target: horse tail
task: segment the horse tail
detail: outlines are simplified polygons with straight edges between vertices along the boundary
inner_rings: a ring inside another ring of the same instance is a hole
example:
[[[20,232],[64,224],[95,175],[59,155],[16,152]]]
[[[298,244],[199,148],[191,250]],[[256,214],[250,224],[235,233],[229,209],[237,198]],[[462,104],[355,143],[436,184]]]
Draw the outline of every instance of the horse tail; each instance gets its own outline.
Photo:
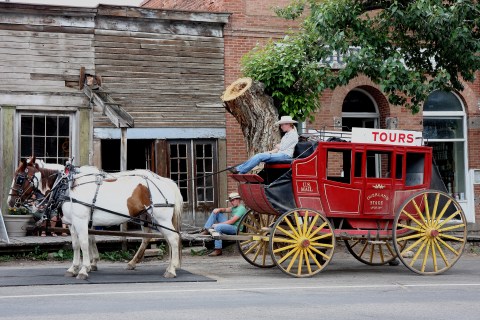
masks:
[[[178,187],[174,182],[175,188],[174,187],[175,193],[175,197],[174,210],[172,219],[172,223],[175,229],[179,232],[181,231],[182,214],[183,210],[183,197]],[[181,266],[182,254],[182,240],[180,235],[178,238],[178,250],[179,262]]]

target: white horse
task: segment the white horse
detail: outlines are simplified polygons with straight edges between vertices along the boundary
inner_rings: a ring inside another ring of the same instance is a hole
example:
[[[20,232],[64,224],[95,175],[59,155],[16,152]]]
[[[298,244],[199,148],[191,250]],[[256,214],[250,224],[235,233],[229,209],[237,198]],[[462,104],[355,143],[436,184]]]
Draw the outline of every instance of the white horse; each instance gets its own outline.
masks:
[[[180,267],[181,259],[181,240],[179,234],[183,201],[181,194],[177,186],[173,181],[146,170],[138,170],[123,172],[107,176],[95,167],[86,166],[78,168],[68,176],[71,180],[66,195],[66,199],[62,206],[63,222],[69,225],[74,255],[72,266],[66,272],[65,276],[75,276],[79,279],[87,279],[89,271],[96,270],[96,264],[98,257],[94,236],[88,236],[89,227],[118,225],[147,212],[158,227],[169,245],[170,253],[170,263],[164,275],[166,277],[176,277],[176,268]],[[47,183],[47,175],[51,176],[56,169],[48,169],[48,164],[42,168],[39,164],[27,166],[22,163],[16,171],[11,193],[8,200],[10,207],[21,199],[26,200],[28,186],[37,183],[39,190],[43,193],[54,187],[51,182]],[[133,259],[129,263],[128,268],[133,269],[142,256],[149,240],[143,239],[142,244]],[[18,179],[19,175],[24,175],[24,179]],[[22,181],[25,187],[19,186]],[[22,191],[16,195],[18,190]]]

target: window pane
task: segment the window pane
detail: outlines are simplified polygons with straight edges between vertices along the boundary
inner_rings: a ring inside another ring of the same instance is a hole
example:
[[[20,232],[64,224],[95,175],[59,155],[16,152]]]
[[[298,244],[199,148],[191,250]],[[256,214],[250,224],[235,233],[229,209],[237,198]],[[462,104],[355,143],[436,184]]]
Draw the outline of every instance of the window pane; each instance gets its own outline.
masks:
[[[38,157],[44,157],[45,153],[45,138],[43,137],[35,137],[34,140],[34,145],[33,147],[34,151],[34,155]]]
[[[33,123],[33,117],[31,116],[21,116],[21,135],[32,135]]]
[[[424,178],[425,156],[423,153],[407,153],[406,158],[406,169],[405,186],[415,186],[420,185],[424,183]]]
[[[21,150],[20,155],[22,159],[28,157],[32,155],[32,138],[30,137],[22,137],[21,140]]]
[[[198,157],[202,157],[200,158],[204,157],[203,149],[203,145],[199,144],[197,144],[195,150],[196,148],[196,156]]]
[[[45,135],[45,116],[35,116],[34,119],[34,135],[43,136]]]
[[[424,134],[426,139],[456,139],[463,138],[463,127],[462,120],[459,116],[458,118],[424,118]]]
[[[61,157],[67,158],[70,157],[70,145],[69,138],[61,138],[59,139],[58,152],[58,156]],[[64,163],[62,162],[58,162],[62,164]]]
[[[371,151],[367,151],[367,178],[387,178],[391,177],[391,153],[389,152],[373,151],[369,150]]]
[[[333,181],[341,182],[346,183],[350,183],[351,159],[351,150],[327,150],[327,179]]]
[[[432,111],[436,112],[447,111],[463,111],[462,105],[459,100],[454,94],[450,92],[440,91],[436,91],[431,93],[425,102],[423,110],[426,111]]]
[[[57,157],[57,138],[47,137],[46,140],[46,156],[49,157]]]
[[[403,155],[397,155],[396,158],[396,168],[395,173],[396,171],[395,178],[398,179],[402,179],[403,175],[402,169],[403,163]]]
[[[465,191],[465,177],[464,154],[464,142],[437,142],[429,144],[433,147],[433,158],[439,170],[442,179],[449,193],[454,196],[464,199]]]
[[[47,116],[46,119],[46,136],[56,136],[57,134],[57,117],[53,117]]]
[[[70,130],[69,121],[69,117],[58,117],[58,135],[61,136],[70,136]]]

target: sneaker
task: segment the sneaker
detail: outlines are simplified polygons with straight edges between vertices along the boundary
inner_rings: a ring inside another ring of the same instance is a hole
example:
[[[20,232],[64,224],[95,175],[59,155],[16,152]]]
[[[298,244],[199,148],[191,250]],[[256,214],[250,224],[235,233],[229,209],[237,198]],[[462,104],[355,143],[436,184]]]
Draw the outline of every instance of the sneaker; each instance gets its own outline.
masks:
[[[198,234],[200,235],[210,235],[209,231],[205,229]]]

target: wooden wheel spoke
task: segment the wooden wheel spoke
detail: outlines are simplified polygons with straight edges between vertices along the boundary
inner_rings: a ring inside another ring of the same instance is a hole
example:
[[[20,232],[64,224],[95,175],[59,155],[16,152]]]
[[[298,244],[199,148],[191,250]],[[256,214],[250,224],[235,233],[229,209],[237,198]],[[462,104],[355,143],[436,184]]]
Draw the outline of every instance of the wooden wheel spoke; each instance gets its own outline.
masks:
[[[424,197],[425,209],[427,220],[428,221],[430,221],[430,217],[429,204],[428,200],[427,193],[425,193],[423,199]]]
[[[293,234],[291,233],[279,226],[277,226],[277,230],[281,231],[284,235],[289,237],[295,240],[299,239],[298,238],[298,235]]]
[[[424,272],[425,272],[425,270],[428,260],[430,248],[431,240],[427,240],[427,245],[425,247],[425,252],[422,264],[421,271]]]
[[[419,245],[418,244],[423,240],[423,237],[421,238],[416,241],[411,245],[407,248],[404,248],[404,250],[402,250],[402,253],[410,251],[415,247]]]
[[[437,225],[437,228],[440,228],[441,227],[449,221],[453,219],[454,217],[458,216],[458,215],[461,210],[457,210],[456,212],[451,215],[446,219],[441,222],[441,223]]]
[[[379,244],[378,247],[379,251],[380,259],[384,264],[385,260],[383,252],[383,248],[381,244]],[[373,261],[373,249],[375,248],[372,248],[372,263]]]
[[[296,238],[299,238],[300,236],[296,230],[296,229],[291,223],[289,219],[288,218],[283,220],[286,222],[290,229],[293,233]],[[280,229],[280,227],[277,227],[277,229]],[[282,228],[281,230],[283,230]]]
[[[437,272],[438,270],[438,266],[436,252],[435,247],[436,247],[435,243],[435,239],[432,239],[434,240],[430,242],[432,254],[433,264],[434,272]]]
[[[260,229],[257,228],[253,225],[249,224],[245,222],[246,223],[241,224],[248,229],[253,230],[255,232],[256,232]],[[245,234],[250,233],[252,232],[245,232]]]
[[[435,198],[434,207],[432,213],[431,219],[434,220],[436,219],[436,214],[438,207],[440,197],[440,193],[437,193]]]
[[[391,255],[394,257],[396,256],[396,254],[394,250],[391,246],[389,242],[385,242],[387,243],[385,245]]]
[[[426,239],[425,238],[418,250],[413,257],[410,263],[410,266],[414,266],[413,265],[417,260],[419,256],[422,252],[425,247],[426,244],[428,240]]]
[[[449,244],[442,239],[441,238],[437,238],[439,242],[453,253],[457,256],[459,255],[459,252],[456,250]]]
[[[434,239],[434,242],[436,247],[446,266],[450,265],[449,264],[449,262],[444,252],[440,246],[440,244],[437,239]]]
[[[409,213],[407,211],[403,210],[402,209],[402,213],[406,215],[407,217],[413,221],[418,225],[423,225],[423,223],[419,221]]]
[[[303,252],[305,261],[307,266],[308,273],[311,274],[312,272],[312,271],[309,258],[308,250],[304,250]]]
[[[329,260],[330,259],[328,255],[327,255],[321,251],[313,247],[309,247],[310,250],[315,252],[316,253],[320,255],[327,260]]]
[[[295,252],[293,257],[288,265],[288,267],[286,269],[287,272],[291,272],[290,271],[292,267],[296,261],[300,251],[299,249],[295,249],[297,250],[292,250],[291,253]]]
[[[302,271],[303,257],[304,256],[303,253],[304,250],[298,250],[299,254],[298,255],[298,262],[297,271],[297,275],[300,276],[302,272],[300,271]]]
[[[246,249],[245,254],[249,254],[250,253],[257,248],[256,247],[261,243],[257,241],[256,243],[247,250]]]
[[[399,237],[397,240],[397,242],[402,241],[404,241],[418,238],[423,237],[424,237],[424,234],[416,233],[417,234],[413,234],[408,236]]]
[[[399,224],[401,223],[397,224],[397,226],[401,228],[410,230],[418,232],[423,232],[424,230],[424,228],[420,227],[411,226],[403,224]]]
[[[298,211],[295,211],[294,214],[294,218],[296,226],[296,230],[298,235],[301,236],[303,235],[302,231],[303,227],[302,222],[298,215]]]
[[[318,260],[316,256],[312,251],[310,248],[306,248],[308,249],[306,250],[312,259],[318,267],[318,268],[322,268],[322,266]]]
[[[320,236],[308,239],[312,242],[315,241],[322,239],[329,238],[327,237],[332,237],[333,234],[331,233],[327,233],[325,234],[324,234]]]
[[[441,233],[439,235],[440,238],[447,239],[454,241],[460,242],[464,242],[466,241],[462,238],[456,237],[452,235]]]
[[[306,236],[307,228],[308,224],[308,220],[309,216],[308,211],[305,211],[303,219],[303,226],[302,235],[305,236]]]
[[[255,240],[254,240],[251,239],[247,240],[240,242],[240,244],[242,247],[251,243],[255,241]]]
[[[311,247],[312,246],[326,248],[333,248],[333,244],[322,243],[314,242],[310,242]]]
[[[440,221],[448,208],[450,205],[452,201],[452,199],[449,199],[442,209],[442,210],[436,219],[438,221]]]
[[[415,200],[415,199],[416,198],[412,199],[413,204],[417,212],[417,213],[422,221],[425,221],[425,218],[423,214]]]
[[[310,234],[312,231],[312,230],[316,223],[320,215],[316,214],[313,218],[309,227],[305,234],[306,237],[310,236]]]
[[[297,247],[297,244],[292,244],[294,245],[291,245],[280,247],[274,250],[273,249],[273,253],[278,253],[283,251],[292,249]]]
[[[453,230],[461,228],[464,228],[465,226],[465,224],[463,223],[459,224],[458,224],[450,226],[445,228],[439,229],[438,230],[440,233]]]
[[[366,241],[361,251],[360,252],[359,256],[362,257],[366,250],[368,246],[368,244]]]
[[[273,242],[278,243],[288,243],[295,244],[299,242],[295,239],[294,241],[294,239],[290,239],[282,237],[277,236],[271,240],[273,240]]]

